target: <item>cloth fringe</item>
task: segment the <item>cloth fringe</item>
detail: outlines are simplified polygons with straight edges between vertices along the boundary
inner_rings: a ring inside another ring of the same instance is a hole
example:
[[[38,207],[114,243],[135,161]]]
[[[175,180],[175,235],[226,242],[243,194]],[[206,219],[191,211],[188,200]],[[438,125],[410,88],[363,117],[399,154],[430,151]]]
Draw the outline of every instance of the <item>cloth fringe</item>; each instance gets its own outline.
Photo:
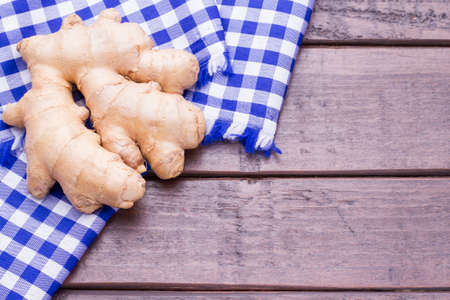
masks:
[[[244,132],[240,134],[234,133],[232,132],[228,135],[240,141],[243,145],[247,153],[255,154],[255,152],[259,152],[264,153],[265,156],[269,158],[273,151],[274,152],[282,155],[282,151],[276,146],[274,140],[273,142],[274,137],[265,135],[262,129],[246,128]],[[217,142],[225,140],[224,136],[230,126],[232,122],[228,121],[220,120],[216,120],[211,130],[205,137],[201,145],[208,145]],[[257,141],[261,139],[269,140],[268,146],[263,148],[257,145]]]
[[[232,69],[230,61],[228,52],[224,52],[217,55],[213,56],[206,60],[200,63],[200,67],[197,84],[197,87],[201,87],[212,80],[215,74],[219,72],[227,76],[232,74]]]

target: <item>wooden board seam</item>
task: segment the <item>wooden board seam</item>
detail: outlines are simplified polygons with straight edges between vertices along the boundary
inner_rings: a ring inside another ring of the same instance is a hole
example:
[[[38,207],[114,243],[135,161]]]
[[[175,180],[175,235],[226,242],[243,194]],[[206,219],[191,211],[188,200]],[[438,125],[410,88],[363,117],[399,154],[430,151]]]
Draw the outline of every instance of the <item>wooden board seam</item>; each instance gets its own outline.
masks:
[[[241,178],[245,177],[252,178],[266,178],[270,177],[289,178],[351,178],[362,177],[360,178],[373,177],[387,178],[396,177],[402,178],[423,177],[445,177],[450,176],[450,169],[430,169],[414,170],[392,169],[388,169],[384,170],[362,170],[340,171],[303,171],[299,172],[293,171],[267,171],[251,172],[213,171],[210,173],[199,171],[186,171],[179,177],[188,178]],[[148,173],[147,178],[155,178],[156,176]]]
[[[436,39],[425,39],[397,40],[376,39],[346,40],[335,40],[337,41],[316,39],[314,40],[304,40],[302,43],[303,47],[306,46],[342,46],[363,47],[367,46],[374,47],[384,47],[388,46],[397,47],[450,47],[450,40]]]
[[[285,286],[244,285],[223,285],[203,284],[199,283],[194,284],[164,283],[147,283],[143,284],[138,282],[132,283],[108,283],[75,283],[63,284],[63,288],[67,290],[105,290],[112,291],[116,290],[121,291],[176,291],[203,292],[258,292],[262,293],[269,292],[324,292],[328,293],[341,292],[393,292],[397,293],[418,292],[450,292],[450,287],[410,287],[388,288],[356,288],[334,287],[323,287],[319,288],[315,287]]]

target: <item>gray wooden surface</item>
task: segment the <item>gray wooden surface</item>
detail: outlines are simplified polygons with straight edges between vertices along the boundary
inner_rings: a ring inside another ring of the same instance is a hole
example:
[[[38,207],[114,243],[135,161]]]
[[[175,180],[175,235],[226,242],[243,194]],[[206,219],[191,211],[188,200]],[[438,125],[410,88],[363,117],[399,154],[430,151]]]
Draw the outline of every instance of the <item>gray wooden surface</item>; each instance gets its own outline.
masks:
[[[55,299],[58,300],[90,300],[94,299],[117,300],[154,300],[158,299],[177,300],[205,300],[209,299],[216,300],[273,300],[277,299],[288,300],[383,300],[441,300],[450,299],[450,293],[419,293],[403,292],[399,293],[385,292],[370,293],[368,292],[281,292],[170,292],[148,291],[92,291],[62,290]]]
[[[218,144],[194,150],[187,154],[186,173],[191,174],[276,174],[314,174],[327,173],[344,174],[402,173],[446,169],[450,169],[450,83],[450,48],[425,47],[304,47],[299,56],[281,114],[276,141],[284,154],[267,159],[262,156],[249,156],[240,145]]]
[[[286,287],[295,288],[419,288],[446,287],[450,281],[448,260],[450,256],[450,178],[267,178],[263,179],[229,178],[201,178],[170,181],[148,180],[146,196],[131,210],[121,210],[110,223],[66,282],[65,287],[83,287],[97,284],[115,288],[122,284],[135,287],[159,287],[167,283],[197,287],[201,285],[235,288],[248,286],[257,289]]]
[[[166,183],[149,177],[147,195],[132,210],[119,212],[110,222],[57,294],[54,299],[84,300],[89,299],[343,299],[357,300],[450,299],[450,47],[450,0],[411,1],[407,0],[318,0],[297,62],[281,116],[277,142],[285,154],[268,158],[247,155],[239,144],[219,144],[188,152],[184,176]]]
[[[450,45],[450,5],[448,0],[365,0],[316,0],[315,8],[312,16],[311,23],[305,38],[305,43],[348,43],[361,42],[377,44],[388,44],[394,41],[404,44],[422,44],[426,43]]]

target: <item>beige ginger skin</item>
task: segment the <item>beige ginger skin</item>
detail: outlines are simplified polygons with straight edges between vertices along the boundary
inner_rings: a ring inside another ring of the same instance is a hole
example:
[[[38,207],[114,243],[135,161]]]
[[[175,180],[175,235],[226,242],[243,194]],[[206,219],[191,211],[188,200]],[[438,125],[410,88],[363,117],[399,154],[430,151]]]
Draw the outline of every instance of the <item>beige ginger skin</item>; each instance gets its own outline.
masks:
[[[45,196],[56,179],[74,206],[84,212],[92,212],[103,203],[122,208],[129,208],[144,194],[144,181],[138,173],[144,170],[144,157],[149,161],[153,171],[161,178],[166,179],[178,176],[184,168],[184,149],[196,148],[205,135],[205,120],[201,110],[181,96],[183,90],[193,85],[197,79],[199,67],[195,56],[185,51],[176,49],[152,50],[153,42],[136,23],[120,23],[120,16],[116,10],[110,8],[100,13],[93,25],[85,26],[77,15],[68,16],[59,31],[53,34],[30,37],[19,43],[18,48],[31,73],[33,86],[18,103],[7,106],[2,117],[7,124],[27,128],[25,147],[28,159],[27,174],[28,188],[33,195],[39,198]],[[95,133],[85,128],[83,122],[88,116],[88,110],[74,104],[70,91],[72,83],[76,84],[85,97],[95,129],[100,136],[102,146],[111,152],[106,151],[99,146],[100,140]],[[129,166],[124,165],[121,159]]]

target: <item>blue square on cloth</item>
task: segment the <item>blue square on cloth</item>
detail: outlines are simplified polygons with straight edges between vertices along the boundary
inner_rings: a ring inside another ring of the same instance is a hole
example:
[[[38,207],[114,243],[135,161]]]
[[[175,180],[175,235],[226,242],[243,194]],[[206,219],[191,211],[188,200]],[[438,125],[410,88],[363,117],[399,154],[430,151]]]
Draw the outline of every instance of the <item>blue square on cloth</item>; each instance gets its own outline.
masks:
[[[188,16],[180,21],[181,26],[184,32],[187,32],[193,29],[196,25],[194,18],[192,16]]]
[[[248,21],[244,21],[242,27],[242,33],[251,34],[251,35],[255,34],[257,27],[258,24],[256,22]]]
[[[159,14],[154,4],[149,6],[142,9],[141,8],[141,12],[145,20],[147,21],[154,18],[158,17]]]
[[[0,267],[6,270],[7,270],[12,263],[13,263],[14,259],[14,257],[10,255],[6,252],[2,252],[1,254],[0,252]]]
[[[236,49],[234,59],[237,60],[248,61],[250,53],[250,49],[246,47],[236,47]]]
[[[56,229],[64,233],[68,233],[75,224],[75,222],[67,218],[62,218],[62,219],[56,227]]]
[[[30,239],[31,239],[32,235],[31,233],[21,228],[16,234],[13,239],[17,242],[23,245],[26,245]]]
[[[277,65],[278,63],[278,59],[280,55],[278,52],[271,51],[267,50],[268,51],[264,51],[264,54],[262,62],[268,64],[273,65]]]
[[[155,41],[155,43],[160,44],[167,43],[170,41],[170,37],[167,31],[168,30],[163,30],[153,33],[153,37]]]
[[[51,285],[48,290],[48,294],[53,295],[58,290],[61,285],[62,284],[56,281],[53,281]]]
[[[195,54],[205,48],[206,45],[205,44],[203,40],[200,39],[190,45],[190,51],[194,54]]]
[[[223,99],[221,108],[225,110],[236,111],[237,101],[233,100]]]
[[[7,222],[7,220],[1,217],[0,218],[0,230],[4,227]]]
[[[273,83],[272,79],[261,77],[259,77],[256,84],[256,88],[259,90],[270,92],[272,88],[272,83]]]
[[[206,11],[208,15],[211,19],[220,18],[220,16],[218,12],[218,11],[215,6],[210,6],[206,8]]]
[[[270,28],[270,32],[269,35],[276,38],[283,39],[286,31],[286,28],[282,26],[276,24],[272,24]]]
[[[196,92],[195,94],[194,92],[194,96],[192,100],[192,101],[198,104],[206,104],[208,100],[208,96],[206,94],[198,92]]]
[[[120,5],[120,1],[118,0],[107,0],[105,1],[104,1],[106,9],[107,8],[112,8],[117,6]]]
[[[23,300],[23,297],[16,293],[17,292],[11,291],[10,291],[8,295],[5,299],[6,300]]]
[[[288,14],[292,12],[293,1],[279,1],[276,9],[277,11],[286,13]]]
[[[39,205],[34,211],[31,216],[32,217],[37,220],[43,222],[48,216],[51,212],[49,209],[43,206]]]
[[[56,249],[57,248],[56,245],[53,244],[47,241],[44,241],[44,242],[39,249],[38,252],[39,253],[44,256],[49,258],[52,256]]]
[[[229,23],[229,19],[222,19],[221,22],[223,29],[225,32],[227,31]]]
[[[16,88],[11,89],[11,92],[15,100],[18,101],[21,97],[22,99],[23,95],[27,92],[27,90],[25,86],[21,86]]]
[[[250,0],[249,3],[249,7],[254,8],[262,8],[263,4],[263,1],[261,0]]]
[[[54,5],[56,4],[55,0],[41,0],[42,6],[45,7],[49,6]]]
[[[34,26],[25,26],[27,27],[22,27],[20,30],[22,34],[22,37],[25,38],[35,35],[36,35],[36,30],[35,32]]]
[[[234,74],[230,76],[229,77],[227,82],[227,86],[234,87],[241,87],[244,76],[240,74]]]
[[[47,23],[49,27],[51,32],[53,33],[57,31],[58,31],[61,26],[62,22],[62,19],[60,18],[56,18],[58,19],[54,19],[47,21]]]
[[[181,0],[169,0],[170,3],[173,9],[175,9],[183,4],[184,4],[185,1]]]
[[[21,275],[21,279],[22,278],[31,283],[34,283],[40,272],[40,271],[33,267],[29,265],[25,268],[25,269]]]
[[[76,14],[81,17],[82,20],[86,20],[92,18],[93,16],[92,10],[88,7],[85,8],[77,11],[76,10]]]
[[[87,246],[89,246],[97,236],[97,233],[90,229],[89,228],[81,240],[81,242],[85,244]]]
[[[19,192],[15,190],[13,190],[8,197],[5,202],[12,206],[16,208],[18,208],[22,205],[23,201],[27,198],[24,195]]]
[[[104,206],[102,210],[98,212],[98,217],[102,219],[102,220],[106,222],[113,214],[114,216],[115,210],[109,206]]]
[[[266,113],[267,106],[260,104],[256,103],[252,103],[251,108],[251,109],[250,113],[255,116],[263,118],[265,117]]]
[[[0,47],[3,47],[9,45],[10,43],[8,39],[8,37],[6,33],[2,32],[0,34]]]
[[[233,6],[236,4],[236,0],[222,0],[221,3],[222,5]]]
[[[10,60],[8,60],[1,63],[1,66],[5,75],[9,75],[20,72],[17,66],[15,58]]]
[[[16,293],[17,292],[11,291],[10,291],[8,295],[5,299],[6,300],[23,300],[23,297]]]
[[[18,14],[28,11],[29,11],[29,7],[27,1],[23,0],[16,0],[12,2],[12,4],[14,8],[15,13]]]
[[[65,264],[64,263],[64,268],[70,271],[75,267],[78,262],[78,260],[75,256],[71,255],[69,255],[69,256]]]

